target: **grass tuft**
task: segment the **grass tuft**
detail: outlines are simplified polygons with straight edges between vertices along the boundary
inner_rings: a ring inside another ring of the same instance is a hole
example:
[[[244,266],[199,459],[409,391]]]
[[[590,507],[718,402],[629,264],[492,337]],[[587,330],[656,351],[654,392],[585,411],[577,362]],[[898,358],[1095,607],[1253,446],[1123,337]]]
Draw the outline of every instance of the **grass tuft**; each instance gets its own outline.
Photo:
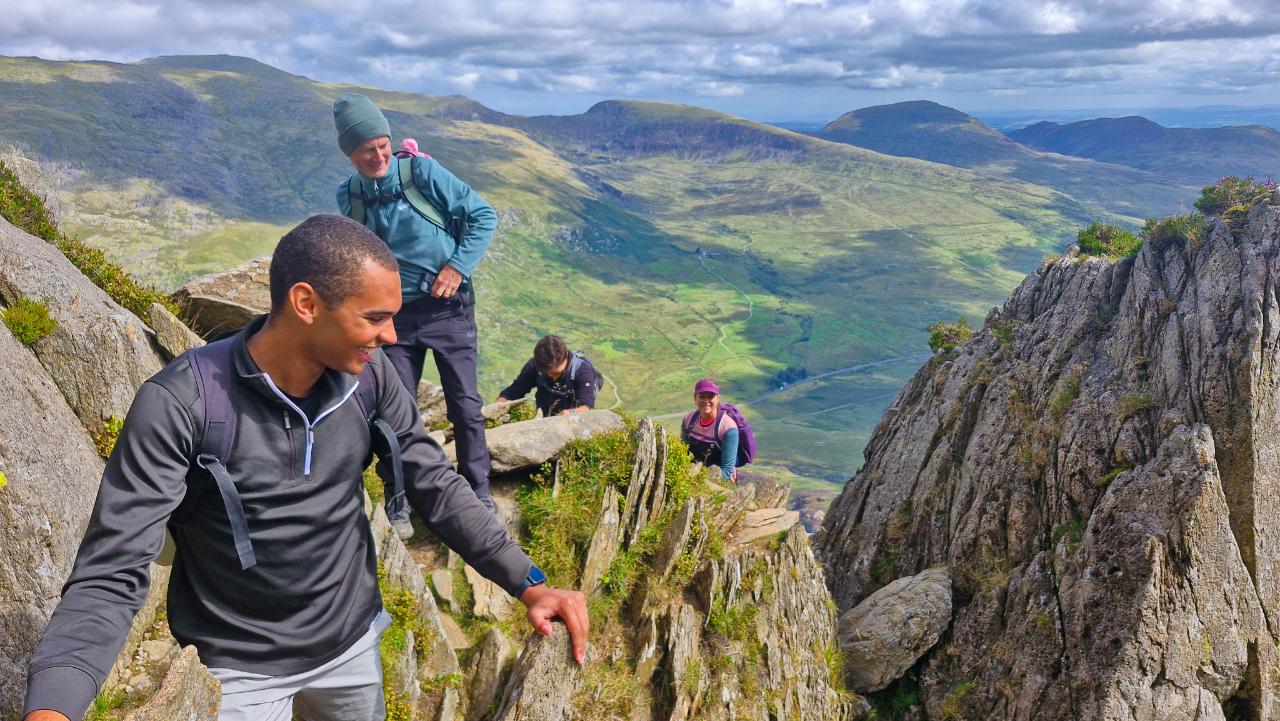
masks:
[[[10,330],[18,341],[29,346],[54,332],[57,327],[56,321],[49,316],[48,307],[45,303],[22,297],[1,313],[4,323]]]

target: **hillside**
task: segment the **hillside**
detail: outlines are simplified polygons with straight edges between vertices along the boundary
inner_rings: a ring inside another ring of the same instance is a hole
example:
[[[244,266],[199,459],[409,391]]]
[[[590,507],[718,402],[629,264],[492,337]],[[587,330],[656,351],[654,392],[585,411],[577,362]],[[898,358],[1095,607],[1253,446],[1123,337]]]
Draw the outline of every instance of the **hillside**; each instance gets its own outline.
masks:
[[[1205,185],[1227,175],[1270,177],[1280,171],[1280,133],[1273,128],[1260,125],[1212,128],[1169,128],[1142,117],[1131,116],[1120,118],[1103,118],[1064,124],[1049,122],[1038,123],[1010,133],[1011,138],[1033,148],[1156,172],[1175,178],[1186,178]]]
[[[1094,213],[1088,206],[1042,186],[830,143],[705,110],[664,104],[605,103],[579,116],[524,118],[503,115],[467,99],[361,89],[383,106],[398,136],[411,136],[484,194],[500,210],[500,231],[477,278],[481,299],[481,391],[490,398],[512,377],[541,333],[559,332],[599,363],[612,383],[605,402],[656,415],[683,412],[694,379],[714,374],[732,400],[752,400],[798,379],[849,369],[774,395],[747,409],[761,436],[761,466],[783,475],[838,480],[854,469],[875,419],[924,347],[924,325],[942,317],[979,317],[1047,253],[1059,250]],[[332,138],[330,103],[347,86],[325,85],[237,57],[184,57],[129,64],[0,59],[0,142],[27,150],[59,180],[68,210],[64,225],[147,279],[172,289],[194,276],[229,268],[268,251],[285,228],[308,213],[333,209],[333,187],[351,171]]]
[[[987,126],[981,120],[960,111],[928,101],[915,101],[865,108],[842,115],[813,136],[897,156],[918,158],[999,176],[1015,178],[1061,191],[1090,207],[1097,217],[1119,216],[1136,225],[1146,218],[1174,213],[1200,187],[1187,181],[1173,181],[1168,176],[1124,166],[1034,150]]]

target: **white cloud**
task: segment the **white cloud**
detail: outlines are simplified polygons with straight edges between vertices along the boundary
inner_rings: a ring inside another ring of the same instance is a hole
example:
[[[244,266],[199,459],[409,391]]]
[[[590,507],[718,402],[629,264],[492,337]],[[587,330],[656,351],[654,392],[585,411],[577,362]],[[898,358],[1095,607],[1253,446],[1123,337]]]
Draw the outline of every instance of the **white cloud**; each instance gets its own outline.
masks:
[[[999,0],[593,0],[436,0],[425,17],[419,0],[391,0],[362,4],[333,0],[77,0],[1,0],[12,7],[0,8],[0,54],[34,54],[53,59],[135,60],[161,54],[240,53],[321,79],[442,93],[460,89],[483,99],[512,91],[598,97],[741,97],[765,88],[860,89],[926,93],[940,88],[998,98],[1055,88],[1059,94],[1138,91],[1205,93],[1216,86],[1226,93],[1280,87],[1280,20],[1268,0],[1045,0],[1020,4]]]

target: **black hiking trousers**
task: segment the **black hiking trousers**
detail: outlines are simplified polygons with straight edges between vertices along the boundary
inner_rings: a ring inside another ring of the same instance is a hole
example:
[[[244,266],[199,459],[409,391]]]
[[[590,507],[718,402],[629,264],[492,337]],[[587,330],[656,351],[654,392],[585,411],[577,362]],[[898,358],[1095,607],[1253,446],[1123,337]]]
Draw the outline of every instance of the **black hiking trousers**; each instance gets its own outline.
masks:
[[[489,496],[490,455],[486,444],[482,402],[477,387],[477,329],[475,318],[473,289],[469,285],[450,298],[438,299],[427,296],[404,304],[393,320],[398,339],[396,345],[384,347],[384,351],[402,381],[415,400],[428,349],[432,352],[445,396],[447,415],[453,425],[458,471],[469,483],[479,498]]]

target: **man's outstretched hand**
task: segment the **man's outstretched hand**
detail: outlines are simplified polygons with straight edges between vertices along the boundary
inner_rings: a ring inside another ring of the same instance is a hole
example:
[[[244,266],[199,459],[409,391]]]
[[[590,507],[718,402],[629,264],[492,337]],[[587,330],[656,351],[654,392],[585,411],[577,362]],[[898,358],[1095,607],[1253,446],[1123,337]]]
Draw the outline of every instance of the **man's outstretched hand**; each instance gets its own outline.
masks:
[[[552,633],[551,620],[558,617],[565,623],[571,638],[575,660],[581,666],[585,661],[585,652],[589,628],[589,617],[583,593],[550,588],[544,585],[534,585],[525,590],[519,600],[527,606],[527,616],[535,631],[547,637]]]
[[[26,716],[25,721],[69,721],[68,717],[59,712],[48,710],[36,710]]]

